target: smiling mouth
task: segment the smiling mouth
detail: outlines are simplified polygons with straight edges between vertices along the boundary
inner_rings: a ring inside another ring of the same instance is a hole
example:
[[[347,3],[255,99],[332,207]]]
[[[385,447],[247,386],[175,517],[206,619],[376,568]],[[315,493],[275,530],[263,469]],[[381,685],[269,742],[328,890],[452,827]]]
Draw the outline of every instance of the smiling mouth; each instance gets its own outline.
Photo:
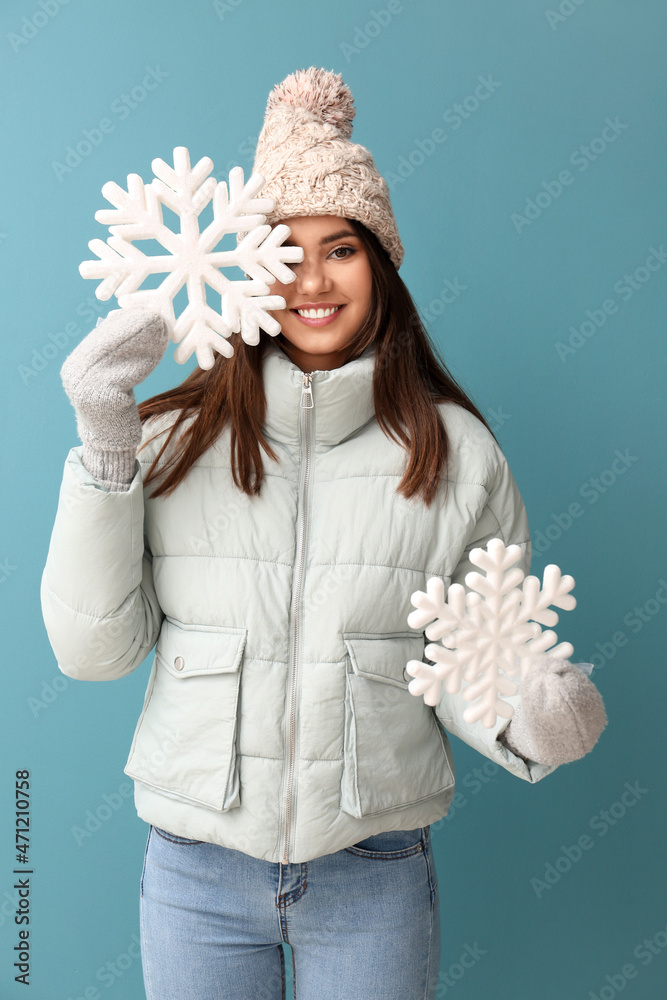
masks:
[[[289,310],[303,323],[309,326],[323,326],[333,322],[343,309],[345,305],[340,305],[336,307],[318,308],[312,308],[303,310],[293,309]]]

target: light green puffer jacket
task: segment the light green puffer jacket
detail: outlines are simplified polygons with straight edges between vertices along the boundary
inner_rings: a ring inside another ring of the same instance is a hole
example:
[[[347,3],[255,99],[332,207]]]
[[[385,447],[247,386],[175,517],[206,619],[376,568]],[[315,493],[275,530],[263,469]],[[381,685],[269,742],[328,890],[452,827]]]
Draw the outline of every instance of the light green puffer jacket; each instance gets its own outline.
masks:
[[[408,453],[381,431],[375,418],[372,387],[373,347],[339,369],[313,372],[310,391],[302,371],[271,341],[263,360],[267,408],[265,433],[281,462],[275,463],[262,452],[265,473],[260,496],[251,498],[235,487],[231,474],[228,427],[170,496],[150,500],[142,479],[175,416],[170,414],[143,423],[144,442],[159,429],[161,435],[139,452],[134,479],[128,492],[109,492],[91,477],[81,462],[82,445],[69,451],[41,589],[44,623],[61,672],[73,678],[104,681],[120,678],[137,668],[157,643],[141,713],[124,771],[135,780],[135,806],[141,819],[184,837],[220,844],[271,862],[305,862],[386,830],[422,827],[445,816],[454,793],[454,764],[445,728],[520,778],[535,783],[556,768],[515,757],[497,738],[509,721],[500,719],[493,729],[463,721],[461,697],[445,694],[434,709],[408,692],[407,660],[424,658],[425,635],[407,626],[413,592],[425,589],[430,575],[463,584],[470,549],[496,537],[523,547],[522,570],[530,570],[530,543],[526,511],[505,457],[483,424],[458,404],[440,403],[451,443],[448,494],[443,506],[444,484],[430,507],[396,493]]]

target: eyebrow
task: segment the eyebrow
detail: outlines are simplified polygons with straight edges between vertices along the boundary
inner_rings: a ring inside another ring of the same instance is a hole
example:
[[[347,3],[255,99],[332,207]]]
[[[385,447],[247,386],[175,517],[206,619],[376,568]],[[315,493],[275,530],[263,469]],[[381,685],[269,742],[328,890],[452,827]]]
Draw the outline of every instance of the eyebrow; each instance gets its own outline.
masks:
[[[353,232],[348,229],[344,229],[324,237],[320,241],[320,245],[324,245],[344,237],[358,238],[356,233]],[[293,239],[289,238],[283,241],[283,245],[295,245]]]

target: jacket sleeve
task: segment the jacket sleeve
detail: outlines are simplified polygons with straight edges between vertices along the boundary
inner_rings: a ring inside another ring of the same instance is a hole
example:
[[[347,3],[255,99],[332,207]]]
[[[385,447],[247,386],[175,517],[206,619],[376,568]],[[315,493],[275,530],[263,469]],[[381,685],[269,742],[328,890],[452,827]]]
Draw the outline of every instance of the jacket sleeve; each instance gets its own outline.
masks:
[[[465,585],[465,574],[479,569],[470,562],[470,551],[476,547],[484,547],[493,537],[500,537],[505,545],[518,544],[523,552],[518,566],[528,575],[531,561],[531,546],[527,516],[524,504],[506,459],[494,441],[492,471],[486,484],[487,500],[449,582]],[[445,730],[456,736],[505,769],[529,782],[537,782],[556,769],[556,765],[547,765],[524,759],[512,753],[498,738],[511,721],[498,716],[492,729],[486,728],[481,721],[469,723],[464,720],[463,713],[469,704],[458,695],[449,695],[444,689],[435,712]],[[512,696],[503,696],[514,708],[521,702],[521,691]]]
[[[144,542],[144,505],[143,482],[140,462],[135,458],[135,474],[128,491],[110,491],[93,478],[82,463],[83,445],[71,449],[66,459],[54,525],[41,582],[40,596],[44,624],[60,670],[74,679],[102,681],[118,679],[130,673],[143,661],[156,642],[164,615],[159,605],[153,583],[151,554]]]

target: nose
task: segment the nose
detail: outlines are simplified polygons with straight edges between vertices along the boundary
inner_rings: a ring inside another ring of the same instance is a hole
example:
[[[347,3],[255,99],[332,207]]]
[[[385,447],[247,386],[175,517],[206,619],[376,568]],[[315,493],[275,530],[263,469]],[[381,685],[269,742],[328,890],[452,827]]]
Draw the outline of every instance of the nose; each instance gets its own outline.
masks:
[[[317,294],[325,291],[332,287],[332,282],[326,271],[324,264],[316,255],[310,256],[306,253],[303,261],[290,265],[297,275],[293,286],[299,295]]]

